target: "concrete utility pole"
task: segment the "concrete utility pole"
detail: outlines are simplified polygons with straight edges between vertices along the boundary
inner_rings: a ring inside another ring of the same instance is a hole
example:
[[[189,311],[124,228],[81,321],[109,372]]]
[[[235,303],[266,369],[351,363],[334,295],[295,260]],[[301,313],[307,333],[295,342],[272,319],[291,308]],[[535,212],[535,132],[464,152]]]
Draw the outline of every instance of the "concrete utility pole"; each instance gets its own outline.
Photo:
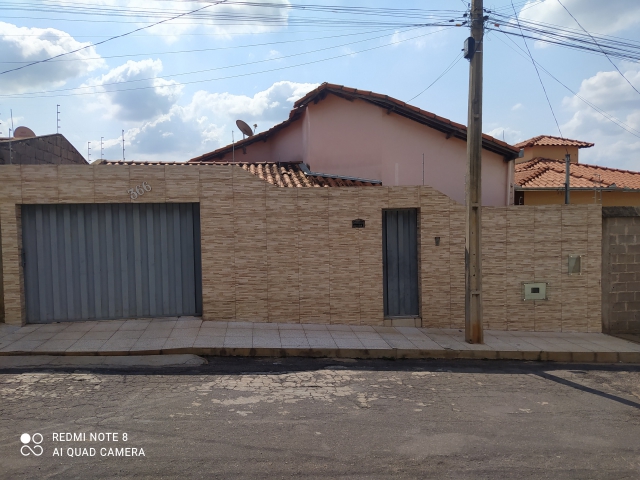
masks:
[[[484,16],[482,0],[472,0],[470,16],[471,38],[467,40],[465,51],[465,57],[470,58],[467,148],[468,165],[466,183],[466,214],[465,271],[465,340],[470,343],[483,343],[482,306],[481,231],[481,165],[482,143],[482,99],[483,77],[483,38]]]

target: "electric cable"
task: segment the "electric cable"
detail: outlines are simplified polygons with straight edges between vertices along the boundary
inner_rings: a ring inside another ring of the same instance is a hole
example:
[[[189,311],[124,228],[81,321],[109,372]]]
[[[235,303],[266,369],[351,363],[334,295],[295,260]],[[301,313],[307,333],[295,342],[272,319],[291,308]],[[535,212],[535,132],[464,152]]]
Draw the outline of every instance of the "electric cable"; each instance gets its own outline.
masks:
[[[135,79],[84,86],[46,91],[28,92],[17,94],[10,94],[6,96],[19,97],[27,97],[38,94],[90,89],[107,86],[125,84],[152,80],[161,80],[174,77],[208,72],[268,62],[281,60],[289,58],[347,46],[387,37],[389,35],[383,35],[366,39],[309,51],[288,55],[249,62],[244,63],[194,71],[171,74],[160,76]],[[172,85],[163,85],[163,87],[169,87]],[[410,31],[416,29],[410,29],[402,32]]]
[[[267,46],[292,43],[308,42],[312,41],[329,39],[370,34],[397,29],[393,28],[391,29],[387,28],[378,30],[320,37],[304,39],[289,40],[270,42],[224,47],[167,51],[153,52],[135,53],[120,55],[114,55],[93,57],[75,58],[68,59],[52,60],[47,63],[70,62],[85,61],[118,58],[126,58],[139,56],[168,55],[190,53],[195,53],[243,48],[250,48],[262,46]],[[0,61],[0,64],[25,64],[31,62],[25,61]]]
[[[640,130],[635,129],[621,120],[601,109],[580,95],[560,80],[550,72],[542,65],[539,62],[535,61],[539,68],[573,95],[606,119],[635,137],[640,138]],[[505,36],[514,46],[520,50],[519,52],[505,42],[499,37],[494,37],[496,38],[519,55],[527,60],[527,63],[530,60],[527,56],[525,51],[518,45],[514,41],[511,36],[505,35]]]
[[[457,54],[452,63],[430,84],[426,88],[416,95],[407,101],[406,104],[412,101],[420,96],[428,90],[439,80],[444,76],[463,58],[463,54]]]
[[[237,78],[266,73],[300,67],[355,55],[406,42],[412,40],[444,31],[454,27],[449,26],[435,31],[401,40],[391,42],[366,49],[325,58],[293,65],[253,72],[222,77],[198,80],[186,82],[177,82],[163,87],[163,88],[194,84],[215,81]],[[130,91],[144,90],[157,87],[153,85],[149,86],[121,89],[117,89],[100,92],[71,93],[59,95],[34,95],[21,98],[49,98],[75,96],[93,95],[97,95]],[[0,95],[0,97],[13,97],[17,95],[8,93],[7,95]],[[55,91],[45,92],[46,93],[55,93]]]
[[[219,0],[218,2],[199,8],[190,12],[183,13],[172,18],[160,21],[150,25],[144,26],[127,33],[111,37],[98,43],[84,46],[80,48],[51,57],[47,59],[37,61],[18,67],[1,72],[0,75],[26,68],[30,66],[42,63],[83,50],[90,47],[100,45],[115,39],[121,38],[135,32],[147,29],[174,19],[176,19],[207,8],[226,2],[228,0]]]
[[[523,42],[527,50],[529,56],[532,62],[543,90],[545,96],[553,117],[559,132],[562,139],[564,139],[560,126],[552,106],[545,87],[541,77],[537,65],[523,36]],[[515,8],[513,5],[513,0],[511,2],[516,19],[519,22]],[[568,155],[568,150],[565,145],[566,150]]]
[[[580,27],[584,32],[588,34],[600,49],[607,59],[613,66],[616,70],[622,77],[631,87],[634,90],[639,94],[640,92],[630,81],[620,70],[611,59],[589,32],[581,25],[575,17],[560,0],[557,0],[558,2],[564,9]]]

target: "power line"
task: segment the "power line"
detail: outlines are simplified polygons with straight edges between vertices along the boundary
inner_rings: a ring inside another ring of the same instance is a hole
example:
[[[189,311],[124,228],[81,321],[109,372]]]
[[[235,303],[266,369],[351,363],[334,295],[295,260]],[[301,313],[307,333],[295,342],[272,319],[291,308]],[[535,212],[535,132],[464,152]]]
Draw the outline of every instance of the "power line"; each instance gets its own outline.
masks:
[[[180,73],[161,76],[151,77],[114,82],[104,83],[97,85],[84,86],[71,88],[46,91],[32,92],[27,92],[20,94],[6,95],[12,97],[21,96],[38,95],[36,94],[92,89],[99,87],[118,85],[152,80],[165,79],[180,76],[202,73],[262,63],[281,60],[294,57],[347,46],[387,37],[389,35],[383,35],[366,39],[323,48],[294,54],[260,60],[238,64]],[[416,29],[410,29],[403,32],[410,31]]]
[[[394,27],[370,31],[320,37],[272,42],[258,43],[225,47],[166,51],[154,52],[134,53],[122,55],[116,55],[92,57],[77,58],[53,60],[48,63],[71,62],[106,59],[115,58],[126,58],[139,56],[162,55],[166,55],[190,53],[195,53],[243,48],[249,48],[282,44],[306,42],[329,39],[369,34],[392,30],[396,31]],[[25,61],[0,61],[0,64],[25,64],[31,62]]]
[[[583,31],[589,35],[589,36],[600,49],[607,59],[614,67],[617,71],[633,89],[640,95],[640,92],[619,69],[607,54],[600,46],[599,44],[593,37],[578,21],[574,16],[560,0],[557,0],[558,2],[564,9],[573,19]]]
[[[573,95],[602,116],[630,134],[640,139],[640,131],[635,129],[612,115],[604,111],[580,95],[560,80],[550,72],[542,65],[539,62],[535,61],[539,68]],[[526,56],[526,52],[518,45],[515,42],[510,36],[506,35],[505,36],[514,46],[520,50],[519,52],[505,42],[499,37],[495,37],[516,53],[524,58],[528,61],[531,60]]]
[[[420,96],[428,90],[445,75],[463,58],[463,54],[457,54],[453,61],[436,79],[423,90],[419,93],[407,101],[407,104]]]
[[[111,37],[95,44],[87,45],[77,49],[54,56],[43,60],[37,61],[18,67],[1,72],[0,75],[23,69],[36,64],[47,62],[53,59],[68,55],[85,49],[93,46],[94,47],[98,45],[103,44],[112,40],[120,38],[142,30],[144,30],[171,20],[176,19],[219,4],[226,2],[228,0],[221,0],[213,4],[207,5],[187,13],[183,13],[174,17],[157,22],[153,24],[141,27],[130,32]]]
[[[445,27],[435,31],[401,40],[396,41],[357,51],[334,56],[293,65],[264,70],[255,72],[251,72],[223,77],[205,79],[186,82],[177,82],[169,86],[173,87],[176,86],[193,84],[237,78],[283,70],[305,66],[350,56],[402,43],[412,40],[444,31],[455,27]],[[103,92],[72,93],[60,95],[33,95],[25,98],[44,98],[91,95],[96,95],[129,91],[135,91],[156,88],[156,86],[145,86],[132,88],[111,90]],[[57,91],[51,91],[43,93],[54,93]],[[3,96],[11,97],[16,95],[5,95]]]
[[[552,106],[545,87],[540,75],[538,68],[524,37],[523,38],[523,42],[527,50],[529,56],[536,71],[539,80],[543,90],[545,96],[553,117],[558,129],[561,138],[564,138],[558,121]],[[511,4],[519,26],[519,20],[514,6],[513,5],[513,0],[511,0]],[[568,148],[567,151],[568,154]]]

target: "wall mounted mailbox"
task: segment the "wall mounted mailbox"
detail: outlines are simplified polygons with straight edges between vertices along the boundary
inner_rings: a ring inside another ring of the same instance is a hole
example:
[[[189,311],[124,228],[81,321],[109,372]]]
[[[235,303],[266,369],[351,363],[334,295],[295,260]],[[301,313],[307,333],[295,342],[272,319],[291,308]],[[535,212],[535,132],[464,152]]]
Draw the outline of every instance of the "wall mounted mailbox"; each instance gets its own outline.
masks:
[[[532,282],[530,283],[523,283],[523,300],[547,300],[547,282]]]
[[[354,219],[356,220],[352,220],[352,228],[365,228],[365,220],[361,219]]]
[[[582,255],[568,255],[568,275],[581,275],[582,273],[581,265],[581,261]]]

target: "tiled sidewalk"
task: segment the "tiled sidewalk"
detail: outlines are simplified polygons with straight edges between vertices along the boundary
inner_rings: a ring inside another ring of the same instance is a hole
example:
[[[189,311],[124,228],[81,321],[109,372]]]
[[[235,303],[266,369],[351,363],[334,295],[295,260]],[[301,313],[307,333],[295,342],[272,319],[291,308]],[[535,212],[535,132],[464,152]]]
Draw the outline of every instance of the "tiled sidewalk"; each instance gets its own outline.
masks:
[[[640,345],[623,339],[597,333],[548,333],[485,331],[485,345],[471,345],[465,342],[463,331],[448,329],[429,329],[406,327],[381,327],[305,324],[292,324],[202,321],[193,317],[61,323],[20,327],[0,325],[0,355],[140,355],[190,353],[200,355],[347,357],[358,358],[452,358],[547,360],[555,361],[640,363]]]

